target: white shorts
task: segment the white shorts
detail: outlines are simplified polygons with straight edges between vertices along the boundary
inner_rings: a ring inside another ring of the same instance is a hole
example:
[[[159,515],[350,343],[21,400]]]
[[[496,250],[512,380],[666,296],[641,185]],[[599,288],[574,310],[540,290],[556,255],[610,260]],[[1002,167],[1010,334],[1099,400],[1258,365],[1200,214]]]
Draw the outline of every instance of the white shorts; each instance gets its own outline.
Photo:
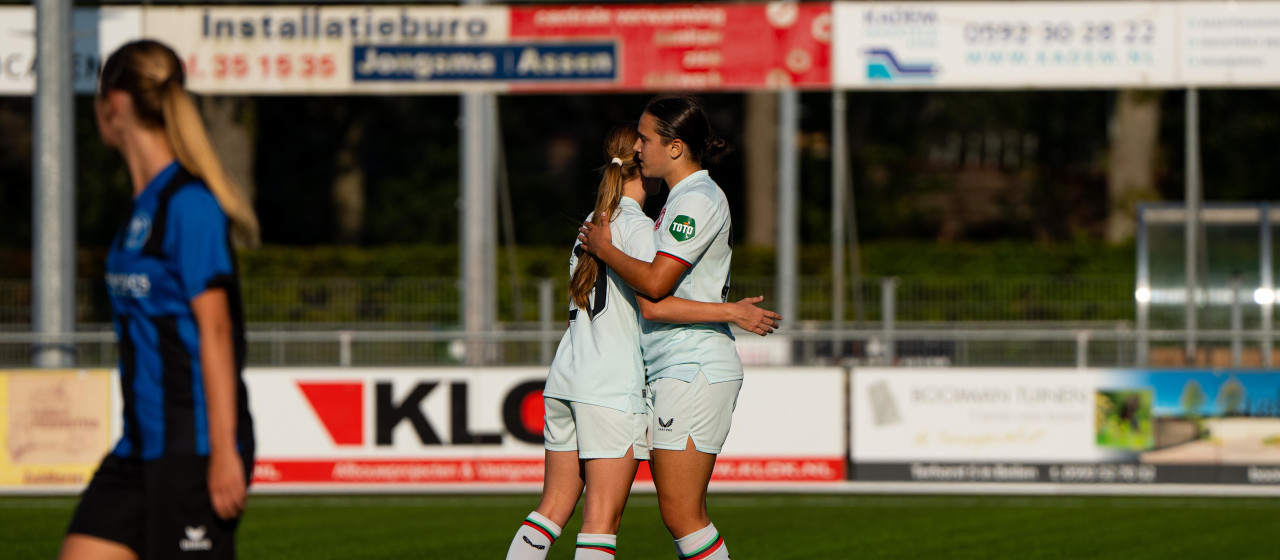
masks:
[[[646,461],[649,457],[649,411],[625,412],[612,408],[548,397],[544,399],[545,418],[544,435],[544,448],[551,451],[578,451],[579,459],[620,458],[625,456],[628,449],[634,447],[634,458]]]
[[[672,378],[659,378],[647,384],[652,412],[652,448],[667,450],[686,450],[687,441],[690,437],[698,451],[711,454],[719,454],[728,435],[742,380],[708,383],[703,373],[699,372],[690,383]]]

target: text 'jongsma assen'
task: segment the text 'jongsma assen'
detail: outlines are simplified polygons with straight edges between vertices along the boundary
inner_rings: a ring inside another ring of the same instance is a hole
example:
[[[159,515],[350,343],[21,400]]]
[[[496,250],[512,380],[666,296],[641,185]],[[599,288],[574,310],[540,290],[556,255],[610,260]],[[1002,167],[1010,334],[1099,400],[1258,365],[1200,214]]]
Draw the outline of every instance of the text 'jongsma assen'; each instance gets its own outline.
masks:
[[[609,42],[595,43],[551,44],[376,46],[357,47],[353,49],[353,81],[443,81],[447,80],[514,81],[612,80],[618,77],[616,44]]]

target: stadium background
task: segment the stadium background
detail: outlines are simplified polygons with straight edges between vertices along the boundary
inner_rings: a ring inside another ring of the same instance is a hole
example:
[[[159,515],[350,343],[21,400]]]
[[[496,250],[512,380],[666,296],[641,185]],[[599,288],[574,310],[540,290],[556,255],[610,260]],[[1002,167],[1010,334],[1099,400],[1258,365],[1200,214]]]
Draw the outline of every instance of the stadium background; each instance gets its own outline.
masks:
[[[712,171],[733,200],[736,223],[732,298],[762,294],[788,317],[785,330],[765,339],[740,338],[749,378],[711,501],[745,557],[918,557],[972,545],[975,557],[1164,557],[1174,550],[1195,556],[1270,557],[1253,525],[1275,520],[1274,485],[1280,482],[1280,377],[1271,371],[1271,189],[1280,173],[1275,158],[1280,4],[1268,3],[848,3],[466,7],[320,4],[79,6],[69,67],[74,85],[74,307],[73,333],[39,330],[39,214],[29,211],[42,185],[35,106],[35,12],[27,5],[0,5],[0,153],[0,368],[1,491],[0,514],[15,558],[51,556],[73,501],[57,496],[78,490],[119,427],[111,370],[116,357],[100,275],[106,242],[127,210],[124,166],[97,141],[89,100],[97,61],[118,42],[147,34],[173,43],[188,60],[206,119],[237,180],[254,194],[267,246],[242,254],[251,345],[249,378],[264,449],[242,551],[250,557],[493,557],[505,542],[512,516],[527,510],[540,478],[538,382],[562,323],[565,248],[593,196],[601,130],[634,114],[655,91],[694,90],[706,97],[716,126],[738,150]],[[355,17],[374,31],[385,14],[397,43],[420,55],[459,45],[612,55],[611,65],[560,76],[362,75],[355,62],[372,42],[354,25],[330,42],[266,41],[264,13],[276,21]],[[619,544],[640,558],[669,555],[643,473]],[[485,20],[475,38],[405,39],[403,15],[420,22]],[[1206,208],[1187,247],[1181,202],[1198,203],[1201,177]],[[52,352],[70,361],[53,370],[25,370]],[[1141,498],[1033,497],[1045,494],[1167,495]]]

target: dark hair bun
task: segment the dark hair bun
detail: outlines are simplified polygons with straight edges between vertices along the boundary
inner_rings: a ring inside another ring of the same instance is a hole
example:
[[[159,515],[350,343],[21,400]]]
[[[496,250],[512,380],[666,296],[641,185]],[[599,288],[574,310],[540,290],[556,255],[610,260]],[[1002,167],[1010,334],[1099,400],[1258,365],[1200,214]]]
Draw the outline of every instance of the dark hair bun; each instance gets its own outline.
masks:
[[[723,155],[727,154],[730,150],[728,143],[722,138],[712,133],[706,138],[706,145],[703,154],[703,160],[712,163],[716,163]]]

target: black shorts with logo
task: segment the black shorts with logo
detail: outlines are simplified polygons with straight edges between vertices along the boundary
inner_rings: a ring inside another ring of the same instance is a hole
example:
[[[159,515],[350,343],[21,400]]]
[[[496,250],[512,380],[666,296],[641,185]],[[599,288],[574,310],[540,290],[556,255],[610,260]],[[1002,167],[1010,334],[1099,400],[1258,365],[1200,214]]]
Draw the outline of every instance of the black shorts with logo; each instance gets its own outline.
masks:
[[[213,511],[207,484],[208,458],[199,456],[172,456],[146,461],[107,455],[82,495],[67,532],[92,536],[127,545],[144,560],[198,558],[235,559],[235,532],[240,519],[222,520]],[[250,480],[252,459],[245,456],[246,481]]]

